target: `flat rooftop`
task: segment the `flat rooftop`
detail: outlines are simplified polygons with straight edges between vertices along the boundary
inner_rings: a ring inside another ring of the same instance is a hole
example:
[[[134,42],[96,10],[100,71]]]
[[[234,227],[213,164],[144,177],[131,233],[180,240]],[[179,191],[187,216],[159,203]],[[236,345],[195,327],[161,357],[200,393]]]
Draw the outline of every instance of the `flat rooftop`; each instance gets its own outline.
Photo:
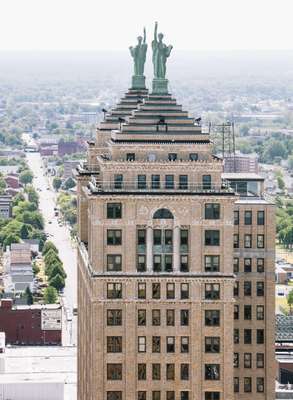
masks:
[[[222,176],[223,179],[228,180],[244,180],[249,181],[247,180],[256,181],[264,181],[264,179],[261,175],[254,173],[223,173]]]

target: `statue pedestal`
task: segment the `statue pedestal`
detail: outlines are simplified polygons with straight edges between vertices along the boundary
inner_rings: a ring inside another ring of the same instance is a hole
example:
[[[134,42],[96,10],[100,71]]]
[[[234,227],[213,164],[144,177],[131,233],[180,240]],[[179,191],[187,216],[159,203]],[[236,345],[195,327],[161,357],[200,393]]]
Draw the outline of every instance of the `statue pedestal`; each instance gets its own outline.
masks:
[[[145,76],[141,75],[136,75],[132,76],[132,89],[145,89]]]
[[[152,93],[155,94],[168,94],[168,80],[163,78],[154,78],[152,84]]]

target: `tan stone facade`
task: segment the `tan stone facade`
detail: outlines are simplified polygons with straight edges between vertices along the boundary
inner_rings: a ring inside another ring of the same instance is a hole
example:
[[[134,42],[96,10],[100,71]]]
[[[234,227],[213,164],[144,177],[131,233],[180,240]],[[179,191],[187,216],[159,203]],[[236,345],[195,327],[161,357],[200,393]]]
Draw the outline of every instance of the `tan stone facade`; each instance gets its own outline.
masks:
[[[248,199],[229,187],[222,178],[222,161],[212,155],[210,139],[170,95],[150,95],[145,91],[130,90],[115,109],[107,116],[97,132],[96,142],[89,145],[88,163],[78,169],[78,222],[79,226],[78,275],[78,400],[193,400],[274,399],[274,326],[274,207],[262,198],[260,181],[251,180],[248,186],[259,186],[260,190]],[[123,116],[127,121],[120,126],[118,118]],[[237,215],[233,211],[239,211],[239,224],[235,225]],[[233,175],[234,187],[239,181]],[[240,236],[238,245],[235,234]]]

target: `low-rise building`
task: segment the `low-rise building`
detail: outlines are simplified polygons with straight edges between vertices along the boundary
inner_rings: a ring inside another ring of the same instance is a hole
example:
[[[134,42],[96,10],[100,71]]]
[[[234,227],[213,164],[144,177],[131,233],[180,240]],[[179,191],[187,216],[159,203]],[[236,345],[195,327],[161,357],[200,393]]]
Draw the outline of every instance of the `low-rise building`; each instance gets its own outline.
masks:
[[[5,219],[7,219],[11,217],[12,215],[12,196],[10,195],[1,195],[0,198],[0,218]]]
[[[224,158],[224,172],[227,173],[235,172],[236,173],[259,173],[258,159],[257,155],[246,155],[239,153],[234,156]]]

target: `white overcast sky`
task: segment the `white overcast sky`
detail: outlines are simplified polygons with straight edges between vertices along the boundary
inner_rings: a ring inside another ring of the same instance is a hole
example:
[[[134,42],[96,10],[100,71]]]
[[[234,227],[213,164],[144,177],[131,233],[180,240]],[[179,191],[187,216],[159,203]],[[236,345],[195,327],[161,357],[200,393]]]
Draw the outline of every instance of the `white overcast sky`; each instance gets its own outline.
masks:
[[[145,25],[147,29],[148,41],[152,38],[154,21],[159,21],[159,30],[165,34],[165,42],[173,44],[179,50],[283,49],[293,49],[293,0],[0,0],[0,50],[125,50],[130,44],[134,44],[137,36]]]

